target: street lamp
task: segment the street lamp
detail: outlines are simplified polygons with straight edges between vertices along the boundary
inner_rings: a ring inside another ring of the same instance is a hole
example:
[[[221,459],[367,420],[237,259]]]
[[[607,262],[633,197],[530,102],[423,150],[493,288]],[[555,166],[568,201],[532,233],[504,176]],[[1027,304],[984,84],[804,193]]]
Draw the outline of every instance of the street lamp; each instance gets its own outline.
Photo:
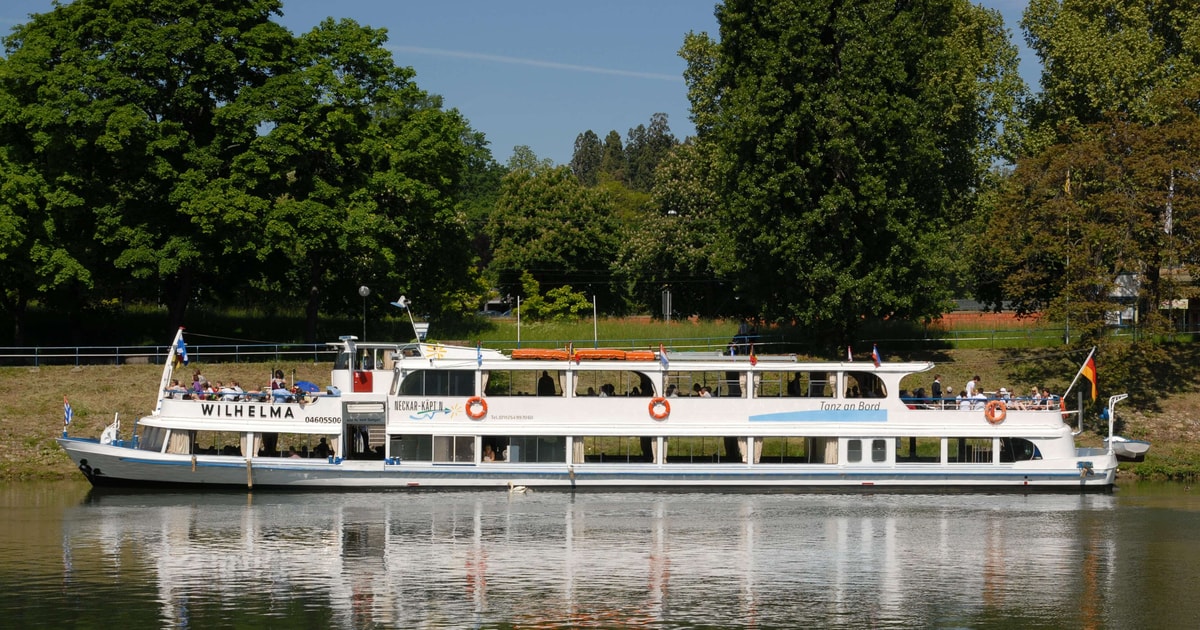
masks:
[[[363,306],[362,317],[362,323],[363,329],[362,338],[365,342],[366,332],[366,299],[370,293],[370,288],[364,285],[359,287],[358,292],[362,299]]]

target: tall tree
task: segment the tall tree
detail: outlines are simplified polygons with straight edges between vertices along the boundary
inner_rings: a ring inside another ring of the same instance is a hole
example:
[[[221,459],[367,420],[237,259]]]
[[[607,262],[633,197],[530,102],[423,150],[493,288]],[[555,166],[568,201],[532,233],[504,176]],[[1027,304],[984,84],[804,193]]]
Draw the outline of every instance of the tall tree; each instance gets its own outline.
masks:
[[[632,189],[648,193],[654,184],[654,173],[658,165],[678,143],[677,139],[671,134],[666,113],[657,113],[652,116],[650,126],[639,125],[635,128],[629,130],[625,147],[628,167],[628,184]]]
[[[221,110],[249,88],[260,86],[289,67],[289,34],[270,18],[280,12],[279,0],[183,0],[149,3],[139,0],[78,0],[34,16],[5,39],[7,57],[0,68],[0,90],[6,103],[0,119],[0,138],[19,170],[37,181],[39,213],[60,224],[38,248],[57,262],[37,265],[23,290],[26,295],[49,296],[67,275],[82,282],[77,256],[86,255],[93,280],[129,289],[132,297],[165,301],[172,325],[181,323],[188,304],[200,287],[234,282],[220,257],[210,256],[210,242],[193,228],[191,216],[182,208],[199,183],[222,177],[235,157],[245,151],[256,130],[251,120],[221,117]]]
[[[607,134],[603,144],[604,150],[600,170],[600,177],[601,181],[627,182],[628,166],[626,153],[619,133],[613,130]]]
[[[717,8],[721,43],[686,42],[684,55],[706,65],[687,74],[693,106],[703,115],[702,139],[714,142],[724,205],[722,226],[738,256],[728,261],[747,315],[798,321],[825,337],[847,338],[863,318],[916,317],[940,314],[948,305],[948,284],[943,276],[953,249],[946,228],[971,214],[974,193],[997,143],[997,125],[1009,115],[1003,99],[991,98],[998,85],[989,68],[998,67],[1006,85],[1017,85],[1014,48],[1005,38],[1001,17],[962,0],[919,0],[899,4],[883,0],[861,0],[850,4],[825,0],[731,0]],[[967,38],[964,30],[988,36]]]
[[[600,171],[604,155],[604,148],[598,136],[591,129],[578,135],[575,141],[573,154],[570,164],[571,170],[584,186],[594,186],[598,184]]]
[[[324,307],[341,311],[358,302],[357,287],[364,284],[380,293],[407,293],[428,313],[469,308],[456,293],[469,286],[470,248],[447,248],[434,265],[414,243],[460,243],[466,240],[465,224],[455,204],[468,159],[470,130],[457,111],[442,111],[440,99],[430,97],[415,85],[413,69],[396,66],[385,46],[385,31],[362,26],[350,20],[326,21],[296,41],[297,70],[276,79],[245,97],[269,131],[253,140],[252,149],[233,180],[217,181],[208,195],[199,195],[192,205],[199,224],[219,231],[203,218],[215,215],[230,191],[244,179],[256,182],[251,199],[266,201],[260,219],[266,239],[255,252],[268,269],[258,282],[263,290],[305,303],[307,339],[316,342],[318,317]]]
[[[1022,22],[1030,46],[1042,61],[1041,91],[1035,103],[1035,122],[1050,139],[1061,130],[1100,122],[1110,113],[1119,113],[1134,122],[1153,123],[1163,119],[1169,111],[1162,109],[1169,100],[1154,96],[1179,89],[1200,73],[1200,9],[1195,0],[1070,0],[1029,0]]]
[[[584,187],[566,166],[534,169],[516,168],[504,177],[499,201],[487,228],[494,247],[494,254],[489,271],[502,295],[521,295],[523,274],[527,271],[543,290],[548,291],[567,285],[590,296],[596,295],[601,304],[611,304],[616,300],[610,267],[617,249],[617,231],[612,219],[611,205],[604,191]]]

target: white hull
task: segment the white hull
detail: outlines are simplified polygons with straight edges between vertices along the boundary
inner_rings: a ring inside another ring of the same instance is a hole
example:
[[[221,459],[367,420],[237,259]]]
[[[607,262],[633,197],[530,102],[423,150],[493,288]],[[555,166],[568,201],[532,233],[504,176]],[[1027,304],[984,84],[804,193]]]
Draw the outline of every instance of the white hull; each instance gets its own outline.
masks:
[[[502,488],[512,483],[538,489],[576,490],[581,489],[748,488],[869,490],[874,489],[917,489],[1104,490],[1114,483],[1116,462],[1102,450],[1079,457],[1091,465],[1090,472],[1079,473],[1078,468],[1037,462],[998,464],[927,466],[862,466],[710,464],[604,464],[592,465],[524,464],[436,465],[374,461],[338,461],[260,457],[248,459],[210,456],[185,456],[146,452],[126,446],[100,444],[92,440],[60,438],[59,442],[96,486],[198,486],[234,488],[337,489],[353,490]]]

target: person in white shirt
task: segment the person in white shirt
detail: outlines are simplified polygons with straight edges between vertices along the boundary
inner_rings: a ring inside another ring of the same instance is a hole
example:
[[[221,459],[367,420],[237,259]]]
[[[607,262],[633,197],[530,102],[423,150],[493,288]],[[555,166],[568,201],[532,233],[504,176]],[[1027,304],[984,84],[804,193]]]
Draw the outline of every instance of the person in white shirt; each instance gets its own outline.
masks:
[[[981,380],[979,375],[975,375],[970,381],[968,381],[965,387],[965,393],[968,398],[973,398],[977,390],[981,385]]]

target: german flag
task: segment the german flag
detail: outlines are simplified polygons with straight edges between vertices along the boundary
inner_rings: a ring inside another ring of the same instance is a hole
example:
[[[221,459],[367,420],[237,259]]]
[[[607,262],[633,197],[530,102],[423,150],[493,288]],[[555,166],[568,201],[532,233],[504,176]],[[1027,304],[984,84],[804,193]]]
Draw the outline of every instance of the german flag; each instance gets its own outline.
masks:
[[[1096,400],[1098,396],[1098,386],[1097,373],[1094,356],[1090,354],[1081,371],[1082,376],[1088,380],[1091,384],[1091,399]]]

